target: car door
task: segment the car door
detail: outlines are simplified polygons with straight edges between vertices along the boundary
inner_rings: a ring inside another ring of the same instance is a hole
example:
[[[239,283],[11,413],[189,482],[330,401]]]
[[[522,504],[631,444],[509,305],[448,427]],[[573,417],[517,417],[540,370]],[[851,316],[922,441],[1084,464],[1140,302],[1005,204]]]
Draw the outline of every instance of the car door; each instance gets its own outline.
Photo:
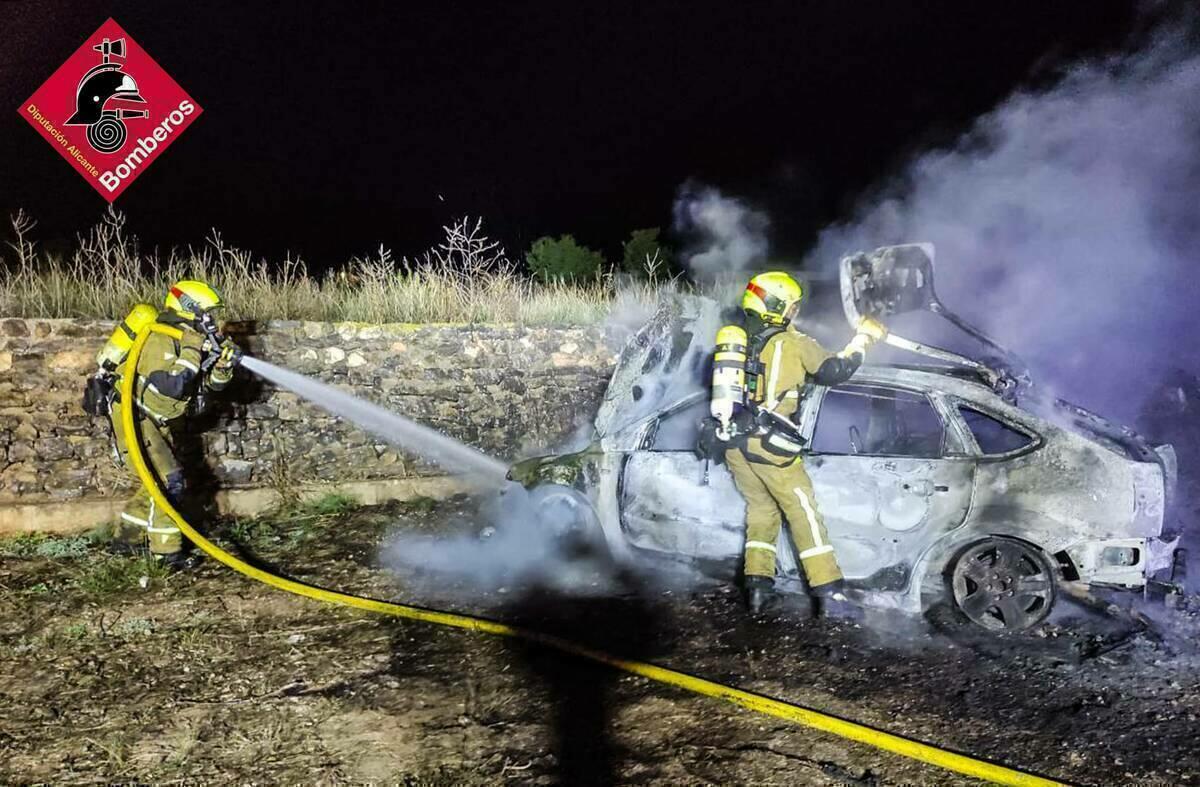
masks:
[[[630,543],[639,548],[675,554],[696,559],[721,561],[736,558],[741,549],[745,506],[726,467],[698,459],[693,452],[700,422],[708,415],[708,398],[700,396],[661,415],[649,424],[639,450],[629,453],[624,460],[619,491],[621,523]]]
[[[948,428],[941,407],[923,392],[871,382],[817,390],[810,406],[819,408],[805,462],[840,564],[847,578],[873,578],[881,590],[906,587],[914,561],[937,536],[962,524],[970,504],[975,463],[955,431]]]

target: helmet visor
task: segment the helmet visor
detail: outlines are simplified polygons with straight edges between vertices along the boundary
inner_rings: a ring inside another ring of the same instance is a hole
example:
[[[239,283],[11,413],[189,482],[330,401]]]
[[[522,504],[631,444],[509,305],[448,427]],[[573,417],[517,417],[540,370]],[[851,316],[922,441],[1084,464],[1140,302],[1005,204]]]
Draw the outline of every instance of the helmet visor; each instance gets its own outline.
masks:
[[[761,286],[752,280],[747,286],[747,291],[759,299],[762,303],[767,314],[781,314],[786,305],[785,301],[769,292]]]

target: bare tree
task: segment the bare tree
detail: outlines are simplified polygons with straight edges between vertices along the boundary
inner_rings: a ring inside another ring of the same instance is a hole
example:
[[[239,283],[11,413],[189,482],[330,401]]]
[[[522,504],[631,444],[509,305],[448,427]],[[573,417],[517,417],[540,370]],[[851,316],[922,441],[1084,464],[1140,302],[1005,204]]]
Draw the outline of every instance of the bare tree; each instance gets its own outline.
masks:
[[[444,271],[454,271],[464,274],[504,271],[512,266],[500,241],[494,241],[482,231],[482,218],[476,218],[472,224],[471,217],[464,216],[450,225],[442,227],[447,236],[444,241],[424,254],[424,261]]]
[[[136,239],[125,234],[126,216],[110,204],[101,218],[101,222],[93,226],[86,235],[77,235],[78,247],[74,254],[76,262],[92,265],[100,262],[136,276],[141,267]]]
[[[20,270],[28,272],[32,270],[33,262],[36,252],[36,242],[29,238],[30,233],[37,226],[37,222],[22,209],[18,209],[17,213],[9,217],[13,229],[15,241],[7,244],[17,253],[17,262]]]

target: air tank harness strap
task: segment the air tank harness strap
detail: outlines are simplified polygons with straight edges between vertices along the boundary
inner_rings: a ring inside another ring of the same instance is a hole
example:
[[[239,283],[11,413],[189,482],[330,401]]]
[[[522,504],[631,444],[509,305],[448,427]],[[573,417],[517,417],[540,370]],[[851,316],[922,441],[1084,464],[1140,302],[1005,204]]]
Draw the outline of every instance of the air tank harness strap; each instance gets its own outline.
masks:
[[[794,413],[800,413],[806,390],[803,386],[787,390],[782,396],[754,408],[757,427],[753,435],[759,438],[763,450],[772,456],[782,459],[798,459],[807,442],[801,434],[799,425],[786,416],[775,413],[776,408],[785,400],[794,398],[798,400]],[[761,464],[776,464],[756,457],[743,449],[743,453],[750,462]]]

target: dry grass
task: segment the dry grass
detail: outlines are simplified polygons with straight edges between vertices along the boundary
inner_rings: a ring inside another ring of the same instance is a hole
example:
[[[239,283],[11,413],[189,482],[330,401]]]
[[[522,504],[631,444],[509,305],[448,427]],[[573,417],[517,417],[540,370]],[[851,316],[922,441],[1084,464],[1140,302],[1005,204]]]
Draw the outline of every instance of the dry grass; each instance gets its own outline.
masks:
[[[0,262],[0,315],[15,317],[67,317],[119,319],[137,302],[160,303],[169,284],[183,278],[198,278],[212,283],[227,295],[230,319],[301,319],[322,321],[559,324],[584,325],[603,321],[618,302],[652,306],[662,286],[674,287],[674,282],[656,282],[652,266],[650,280],[625,284],[608,273],[593,283],[539,283],[522,273],[497,242],[484,235],[481,222],[463,219],[445,228],[447,240],[416,258],[395,260],[390,251],[382,247],[372,256],[351,259],[343,268],[319,276],[309,273],[303,261],[289,257],[273,264],[226,244],[215,229],[201,248],[172,249],[167,255],[141,253],[136,238],[126,232],[124,215],[110,208],[100,223],[79,239],[78,247],[68,259],[42,254],[32,236],[37,223],[21,212],[12,218],[13,238],[8,244],[10,252]]]

